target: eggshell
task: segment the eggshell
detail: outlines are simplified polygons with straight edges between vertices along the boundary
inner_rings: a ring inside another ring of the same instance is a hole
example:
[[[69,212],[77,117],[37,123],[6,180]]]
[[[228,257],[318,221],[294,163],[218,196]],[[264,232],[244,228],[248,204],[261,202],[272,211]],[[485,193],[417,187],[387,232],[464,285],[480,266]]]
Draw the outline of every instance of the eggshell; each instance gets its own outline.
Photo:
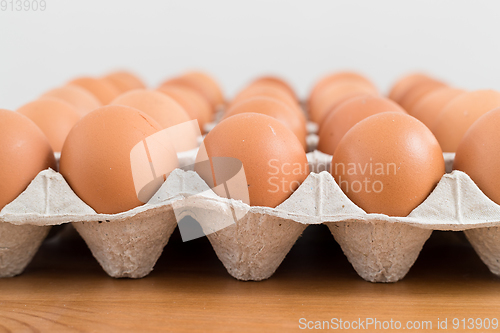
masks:
[[[378,95],[377,90],[371,86],[364,83],[360,83],[353,81],[331,84],[325,87],[320,91],[315,99],[311,100],[310,108],[309,112],[310,118],[313,122],[321,123],[328,113],[343,102],[353,97],[361,95]]]
[[[500,106],[500,92],[492,90],[477,90],[479,91],[468,92],[456,97],[446,105],[439,115],[431,129],[441,146],[443,152],[455,152],[462,138],[472,124],[480,117],[487,112]]]
[[[30,120],[26,117],[18,113],[6,110],[0,109],[0,209],[20,195],[37,175],[40,172],[48,168],[56,169],[56,163],[53,152],[47,139],[41,130]]]
[[[410,114],[412,114],[414,106],[423,98],[430,93],[436,90],[447,86],[443,83],[435,80],[426,80],[415,85],[403,95],[398,103]]]
[[[81,117],[75,107],[59,99],[46,98],[34,101],[24,105],[17,110],[18,113],[22,114],[32,120],[43,132],[49,141],[53,151],[60,152],[63,146],[65,139],[72,128],[78,121]]]
[[[331,172],[336,181],[344,192],[351,200],[368,213],[379,213],[391,216],[407,216],[410,212],[424,201],[434,188],[445,172],[445,165],[443,155],[438,143],[428,128],[414,117],[401,113],[385,112],[368,117],[361,121],[350,129],[341,140],[332,158]]]
[[[76,85],[70,84],[65,86],[53,89],[43,94],[40,98],[57,98],[62,100],[74,106],[80,114],[82,116],[83,116],[94,110],[103,104],[91,93],[85,89]]]
[[[145,89],[146,87],[140,78],[133,74],[127,71],[117,71],[109,74],[104,77],[105,80],[109,82],[113,85],[122,93],[126,92],[130,90],[139,89]]]
[[[270,85],[263,83],[264,84],[254,85],[250,86],[243,90],[233,99],[228,107],[228,110],[232,106],[238,103],[250,98],[262,96],[274,98],[286,103],[289,107],[293,109],[295,116],[299,118],[305,125],[307,120],[303,111],[297,102],[286,92],[282,89],[277,88],[276,86]]]
[[[144,204],[139,199],[135,187],[132,172],[132,162],[147,166],[142,173],[144,177],[151,176],[152,183],[158,189],[166,176],[160,171],[157,176],[155,170],[173,169],[178,165],[177,156],[174,149],[166,142],[162,142],[162,150],[158,151],[149,146],[146,158],[148,163],[139,163],[145,161],[131,161],[131,151],[136,145],[163,128],[152,118],[146,114],[135,109],[126,106],[112,105],[99,108],[81,119],[70,132],[62,149],[60,161],[60,172],[77,195],[98,213],[114,214],[123,212]],[[150,189],[153,194],[155,189]]]
[[[177,84],[189,87],[197,91],[208,100],[212,107],[214,111],[220,106],[224,104],[224,98],[223,93],[218,83],[212,77],[205,73],[196,71],[192,71],[184,74],[183,75],[167,81],[162,84],[162,86],[172,84]]]
[[[496,203],[500,205],[500,157],[499,153],[500,143],[500,107],[488,112],[480,117],[468,130],[461,141],[456,152],[453,168],[467,173],[485,195]]]
[[[259,78],[258,78],[252,82],[249,86],[250,87],[255,87],[259,86],[272,87],[280,88],[288,94],[294,101],[298,102],[298,98],[295,91],[289,83],[283,79],[279,77],[275,76],[263,76]]]
[[[419,102],[415,104],[412,114],[414,117],[418,119],[430,128],[432,127],[439,114],[442,110],[451,100],[466,92],[463,90],[454,88],[446,87],[442,87],[431,92],[419,100]]]
[[[283,102],[277,99],[268,97],[258,96],[253,98],[247,99],[239,103],[233,105],[224,115],[223,119],[242,113],[255,113],[264,114],[272,117],[278,120],[290,129],[297,137],[304,148],[306,147],[306,136],[307,132],[305,124],[296,115],[292,108]]]
[[[208,101],[195,91],[181,86],[169,85],[158,88],[159,91],[174,99],[186,112],[191,119],[197,119],[202,133],[204,132],[204,126],[213,120],[213,114],[211,110],[211,106]]]
[[[91,93],[100,101],[102,105],[107,105],[115,98],[121,93],[114,85],[107,81],[103,79],[88,77],[82,77],[76,79],[69,82],[69,84],[73,84],[81,87],[85,89]]]
[[[224,119],[208,133],[204,141],[205,152],[201,147],[197,157],[198,162],[208,157],[212,163],[214,157],[230,157],[235,158],[242,162],[247,184],[250,206],[260,206],[275,207],[289,197],[293,192],[305,179],[309,173],[309,169],[306,155],[302,146],[292,131],[276,119],[265,115],[252,113],[246,113],[237,115]],[[195,169],[210,187],[214,185],[211,167],[205,163],[196,163]]]
[[[123,105],[132,107],[141,111],[147,114],[158,122],[162,128],[166,128],[192,120],[180,104],[175,101],[172,97],[158,91],[153,90],[137,89],[125,93],[119,96],[110,103],[110,105]]]
[[[394,112],[407,113],[398,104],[386,98],[364,95],[349,99],[330,112],[321,125],[319,133],[319,141],[317,149],[324,153],[333,155],[342,137],[356,124],[362,120],[372,115],[384,112]]]
[[[368,79],[360,74],[353,72],[346,71],[344,72],[339,72],[327,75],[320,79],[315,85],[311,91],[308,101],[310,109],[310,102],[315,99],[317,94],[318,96],[321,91],[326,87],[332,84],[344,82],[356,82],[370,86],[376,91],[376,86]]]
[[[393,85],[389,93],[389,98],[395,102],[400,103],[405,94],[412,89],[412,88],[420,83],[435,80],[430,77],[422,73],[412,73],[401,78]]]

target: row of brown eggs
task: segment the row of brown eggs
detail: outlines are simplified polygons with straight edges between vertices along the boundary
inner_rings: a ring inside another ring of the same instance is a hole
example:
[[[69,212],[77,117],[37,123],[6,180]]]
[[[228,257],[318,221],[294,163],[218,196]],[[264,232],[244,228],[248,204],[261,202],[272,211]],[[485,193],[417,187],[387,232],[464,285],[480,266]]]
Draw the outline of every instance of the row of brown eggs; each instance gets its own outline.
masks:
[[[0,208],[10,202],[24,190],[37,173],[49,167],[57,169],[53,152],[61,152],[60,171],[73,189],[84,201],[99,212],[117,213],[141,204],[137,199],[130,170],[130,151],[134,145],[162,129],[194,119],[198,120],[200,126],[212,120],[215,111],[223,101],[221,89],[211,77],[201,72],[189,72],[167,81],[156,90],[146,89],[145,84],[136,76],[128,72],[122,71],[111,73],[103,77],[80,77],[45,93],[36,100],[22,106],[15,112],[4,110],[0,111],[0,144],[2,159],[0,165],[1,175]],[[177,158],[175,152],[166,150],[165,162],[176,166]]]
[[[333,155],[331,172],[348,197],[367,212],[406,216],[427,197],[445,172],[444,158],[438,143],[428,128],[409,114],[397,103],[379,95],[374,85],[358,73],[340,72],[321,79],[313,89],[308,102],[308,114],[310,119],[319,123],[319,150]],[[209,157],[231,156],[242,161],[247,179],[251,205],[277,206],[295,190],[309,173],[305,151],[298,148],[305,145],[305,125],[304,112],[292,112],[301,108],[295,98],[291,103],[285,92],[286,85],[282,84],[280,93],[270,89],[256,88],[257,83],[252,83],[238,94],[228,109],[223,119],[206,137],[205,144]],[[277,131],[279,122],[295,134],[296,138],[291,138],[283,130]],[[205,172],[199,172],[208,183],[212,182],[211,176],[214,172]]]
[[[162,129],[196,118],[202,128],[214,119],[215,112],[227,104],[221,120],[203,141],[207,157],[234,157],[241,161],[245,170],[250,205],[275,207],[289,197],[308,175],[309,170],[305,153],[306,118],[296,94],[289,84],[277,77],[262,77],[252,82],[227,103],[217,82],[204,73],[191,72],[166,81],[156,90],[147,90],[139,79],[129,73],[119,72],[100,78],[80,78],[63,87],[52,90],[33,103],[38,103],[40,107],[24,106],[19,111],[29,116],[45,132],[55,151],[62,146],[60,171],[78,196],[100,213],[118,213],[140,205],[131,175],[130,152],[134,145]],[[497,202],[493,193],[498,184],[491,181],[495,167],[495,140],[494,125],[499,112],[487,113],[489,130],[481,130],[482,120],[471,126],[480,116],[500,106],[499,92],[489,90],[467,92],[454,88],[426,75],[411,74],[396,82],[387,98],[380,95],[374,84],[360,74],[349,72],[339,72],[322,78],[312,90],[307,105],[308,118],[319,124],[319,149],[332,155],[332,173],[340,186],[352,201],[369,213],[406,216],[427,197],[444,173],[443,151],[457,151],[456,168],[467,172],[485,193]],[[19,194],[40,170],[54,164],[50,149],[38,147],[40,158],[31,164],[38,166],[28,174],[13,193]],[[177,163],[176,151],[166,149],[159,163],[171,170]],[[215,170],[200,170],[203,163],[199,163],[196,170],[208,184],[217,185],[213,177]],[[52,135],[62,130],[58,147]],[[42,120],[52,118],[50,124],[44,127]],[[452,149],[445,148],[449,142],[455,144]],[[3,126],[10,126],[8,121],[0,121]],[[16,197],[11,194],[3,204]],[[37,154],[30,154],[21,164]],[[482,142],[490,137],[492,144]],[[11,154],[24,154],[21,148],[15,153]]]

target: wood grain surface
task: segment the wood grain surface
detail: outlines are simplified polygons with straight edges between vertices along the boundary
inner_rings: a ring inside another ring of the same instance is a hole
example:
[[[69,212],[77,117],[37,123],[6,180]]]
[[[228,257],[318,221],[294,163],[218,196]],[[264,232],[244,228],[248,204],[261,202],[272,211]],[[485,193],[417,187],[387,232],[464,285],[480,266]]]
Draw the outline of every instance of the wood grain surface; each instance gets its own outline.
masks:
[[[145,278],[137,280],[109,278],[101,269],[82,240],[68,229],[47,240],[22,276],[0,280],[0,332],[278,332],[301,331],[301,322],[331,321],[333,317],[352,322],[368,318],[406,322],[432,321],[432,329],[419,331],[439,331],[437,321],[447,319],[448,331],[500,331],[479,329],[473,330],[453,329],[452,318],[500,318],[500,279],[489,272],[465,239],[462,233],[436,232],[426,244],[418,260],[405,279],[394,284],[376,284],[363,281],[354,271],[325,226],[310,226],[291,251],[273,277],[263,282],[240,282],[229,276],[217,258],[206,238],[184,243],[176,230],[152,273]]]

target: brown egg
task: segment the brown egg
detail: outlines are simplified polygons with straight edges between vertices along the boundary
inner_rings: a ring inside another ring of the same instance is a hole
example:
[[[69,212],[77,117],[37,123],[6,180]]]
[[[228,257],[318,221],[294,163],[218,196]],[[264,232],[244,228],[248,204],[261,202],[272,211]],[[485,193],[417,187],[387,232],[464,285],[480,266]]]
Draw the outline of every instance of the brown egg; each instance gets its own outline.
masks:
[[[139,89],[145,89],[146,87],[140,78],[133,74],[127,71],[117,71],[109,74],[104,77],[104,80],[108,81],[113,85],[122,93],[126,92],[130,90]]]
[[[442,153],[438,143],[428,128],[414,117],[402,113],[386,112],[371,116],[361,121],[350,129],[341,140],[332,158],[331,172],[340,187],[351,200],[368,213],[379,213],[391,216],[407,216],[410,212],[424,201],[434,188],[445,172],[445,165]]]
[[[286,92],[295,102],[298,102],[298,98],[295,92],[295,91],[290,84],[283,79],[279,77],[275,76],[263,76],[253,81],[248,87],[260,86],[269,87],[274,87],[279,88]]]
[[[70,84],[62,87],[53,89],[43,94],[40,98],[56,98],[64,101],[72,105],[77,109],[81,116],[83,116],[103,105],[95,96],[85,89],[79,86]]]
[[[153,195],[167,176],[166,170],[171,172],[178,164],[177,157],[175,152],[168,142],[163,141],[160,145],[150,141],[150,137],[163,128],[152,118],[146,114],[135,109],[125,106],[112,105],[99,108],[81,119],[73,128],[67,138],[61,153],[60,166],[60,171],[73,190],[78,196],[98,213],[113,214],[123,212],[141,205],[145,202],[138,199],[145,189],[149,193],[149,197]],[[131,157],[134,147],[143,147],[144,155],[142,159]],[[137,183],[144,184],[144,179],[149,180],[148,186],[141,188],[136,188]]]
[[[193,71],[183,74],[183,75],[167,81],[162,84],[161,86],[172,84],[176,84],[186,86],[191,88],[197,91],[208,100],[212,107],[214,111],[220,106],[224,104],[224,97],[221,89],[218,83],[212,77],[207,74],[202,72]]]
[[[420,101],[414,105],[412,115],[419,120],[424,123],[427,127],[431,128],[433,125],[439,114],[442,110],[451,100],[465,92],[464,90],[453,88],[448,87],[444,87],[435,90],[431,92],[419,100]]]
[[[232,106],[247,99],[255,97],[263,96],[277,99],[287,104],[287,105],[294,110],[295,116],[299,118],[305,125],[307,120],[303,111],[297,102],[287,93],[283,90],[271,85],[261,84],[257,85],[250,86],[243,90],[233,99],[228,107],[228,110]]]
[[[24,115],[34,122],[42,131],[48,139],[53,151],[56,152],[60,152],[63,146],[65,139],[72,128],[78,121],[81,117],[75,107],[61,100],[50,98],[44,98],[26,104],[18,109],[17,112]]]
[[[413,114],[413,109],[418,102],[423,98],[434,91],[442,88],[447,86],[443,83],[438,81],[432,80],[428,80],[415,85],[408,91],[405,94],[400,100],[399,104],[410,114]]]
[[[81,77],[69,82],[69,84],[73,84],[81,87],[85,89],[91,93],[100,101],[102,105],[107,105],[115,98],[120,94],[120,91],[113,85],[109,82],[103,79],[94,78],[90,77]]]
[[[456,152],[453,168],[467,173],[486,196],[496,203],[500,205],[500,157],[498,153],[500,145],[500,107],[488,112],[479,118],[468,130],[461,141]]]
[[[448,103],[440,113],[431,129],[441,146],[443,152],[455,152],[462,138],[471,125],[485,113],[500,106],[500,92],[492,90],[477,90],[479,91],[468,92],[458,96]]]
[[[0,209],[12,201],[21,194],[36,176],[39,172],[49,168],[56,170],[56,163],[53,152],[47,139],[41,130],[30,120],[26,117],[18,113],[0,109]]]
[[[307,130],[305,124],[298,118],[293,110],[288,105],[277,99],[263,96],[257,96],[243,101],[234,105],[229,109],[226,112],[223,119],[242,113],[255,113],[264,114],[272,117],[278,120],[290,129],[296,135],[304,149],[306,148],[306,138]]]
[[[364,83],[360,83],[353,81],[348,82],[344,82],[336,84],[331,84],[323,88],[314,100],[311,100],[310,108],[309,112],[310,118],[313,122],[321,123],[328,113],[343,102],[353,97],[361,95],[378,95],[376,89]]]
[[[376,90],[376,86],[369,80],[365,77],[357,73],[353,72],[339,72],[330,74],[321,78],[315,85],[311,91],[309,97],[309,101],[313,100],[317,94],[319,94],[321,90],[330,85],[335,83],[348,82],[359,82],[371,86]]]
[[[211,106],[205,98],[191,89],[180,86],[170,85],[168,86],[161,87],[157,90],[172,98],[181,105],[191,119],[197,119],[200,127],[201,132],[204,133],[204,126],[213,120],[213,114],[211,110]]]
[[[211,131],[207,135],[204,141],[207,156],[202,148],[198,154],[195,170],[211,187],[218,184],[214,183],[210,164],[214,162],[214,157],[230,157],[235,158],[242,162],[246,179],[249,197],[249,205],[254,206],[260,206],[275,207],[288,198],[305,179],[309,173],[307,158],[302,146],[294,134],[284,125],[276,119],[262,114],[248,113],[232,116],[222,121]],[[211,163],[200,163],[208,156]]]
[[[362,120],[372,115],[384,112],[394,112],[407,113],[397,104],[387,98],[364,95],[349,99],[330,112],[321,125],[319,133],[319,143],[317,149],[324,153],[333,155],[342,137],[356,124]]]
[[[389,94],[389,98],[395,102],[400,103],[405,94],[412,89],[412,88],[420,83],[435,80],[424,74],[420,73],[412,73],[401,78],[393,85]]]
[[[132,107],[141,111],[147,114],[158,122],[162,128],[166,128],[192,120],[182,106],[173,99],[165,94],[158,91],[152,90],[139,89],[127,92],[121,95],[112,101],[109,105],[123,105]]]

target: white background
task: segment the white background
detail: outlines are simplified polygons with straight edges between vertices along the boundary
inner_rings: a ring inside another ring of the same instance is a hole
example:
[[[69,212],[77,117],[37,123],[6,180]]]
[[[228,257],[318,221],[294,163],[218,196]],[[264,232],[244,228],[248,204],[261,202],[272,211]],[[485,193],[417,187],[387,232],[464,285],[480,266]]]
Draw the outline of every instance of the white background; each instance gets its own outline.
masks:
[[[400,0],[370,1],[284,1],[265,0],[239,1],[231,0],[167,1],[83,0],[79,1],[45,0],[48,8],[43,12],[0,11],[0,108],[14,109],[40,95],[43,91],[62,84],[78,75],[101,75],[113,69],[126,68],[135,71],[151,86],[156,86],[164,79],[192,68],[206,69],[219,80],[228,96],[232,95],[254,76],[267,73],[279,74],[290,81],[304,98],[315,80],[330,71],[353,68],[368,76],[385,92],[398,77],[412,70],[423,70],[456,86],[468,89],[491,88],[500,89],[500,1],[404,1]]]

